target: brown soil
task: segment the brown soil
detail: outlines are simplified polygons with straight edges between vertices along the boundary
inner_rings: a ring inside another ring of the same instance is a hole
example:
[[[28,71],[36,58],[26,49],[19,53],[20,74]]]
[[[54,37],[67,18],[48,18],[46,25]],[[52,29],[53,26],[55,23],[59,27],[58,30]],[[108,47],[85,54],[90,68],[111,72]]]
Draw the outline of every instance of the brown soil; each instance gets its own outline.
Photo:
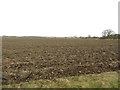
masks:
[[[78,39],[50,38],[14,38],[11,37],[7,38],[3,38],[3,50],[2,48],[3,59],[2,61],[3,65],[2,70],[3,68],[3,74],[2,81],[3,79],[3,84],[12,84],[29,81],[31,80],[48,79],[52,79],[55,77],[75,76],[83,74],[98,73],[109,71],[114,71],[118,70],[118,45],[117,40],[112,40],[82,39]]]

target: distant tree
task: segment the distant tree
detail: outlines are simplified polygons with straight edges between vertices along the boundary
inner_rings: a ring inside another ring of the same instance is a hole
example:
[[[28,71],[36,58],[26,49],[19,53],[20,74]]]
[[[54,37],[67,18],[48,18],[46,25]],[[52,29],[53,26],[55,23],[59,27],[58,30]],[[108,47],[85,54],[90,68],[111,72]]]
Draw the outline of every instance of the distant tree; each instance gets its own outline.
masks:
[[[88,38],[91,38],[91,35],[88,35]]]
[[[114,35],[110,35],[109,38],[112,39],[120,39],[120,34],[112,34]]]
[[[98,38],[100,37],[94,36],[91,38]]]
[[[107,29],[102,32],[102,37],[105,38],[109,38],[110,36],[115,34],[115,32],[111,29]]]
[[[73,35],[73,38],[77,38],[76,34],[74,37]]]

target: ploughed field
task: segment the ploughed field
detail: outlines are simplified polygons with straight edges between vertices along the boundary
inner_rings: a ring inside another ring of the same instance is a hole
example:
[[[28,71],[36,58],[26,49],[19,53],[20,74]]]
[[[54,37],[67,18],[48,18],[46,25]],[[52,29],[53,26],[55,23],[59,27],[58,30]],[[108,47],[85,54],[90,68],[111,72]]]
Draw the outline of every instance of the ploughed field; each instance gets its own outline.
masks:
[[[83,74],[91,74],[104,72],[111,71],[117,71],[118,69],[118,45],[117,40],[90,39],[66,38],[43,38],[21,37],[17,38],[13,37],[3,37],[2,45],[2,60],[3,68],[2,66],[3,71],[3,75],[2,80],[3,80],[3,84],[14,84],[22,82],[25,82],[33,80],[46,79],[53,79],[54,77],[58,77],[77,76]]]

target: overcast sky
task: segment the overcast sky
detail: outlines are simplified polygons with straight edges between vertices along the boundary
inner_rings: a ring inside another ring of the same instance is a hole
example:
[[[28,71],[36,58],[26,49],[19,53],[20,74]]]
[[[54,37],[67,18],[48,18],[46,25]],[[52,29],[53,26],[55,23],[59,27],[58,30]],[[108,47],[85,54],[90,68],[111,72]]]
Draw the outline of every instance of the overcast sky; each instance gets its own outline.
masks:
[[[118,1],[120,0],[0,0],[0,35],[4,35],[23,36],[89,36],[87,35],[96,36],[101,36],[101,32],[106,29],[111,29],[118,33]]]

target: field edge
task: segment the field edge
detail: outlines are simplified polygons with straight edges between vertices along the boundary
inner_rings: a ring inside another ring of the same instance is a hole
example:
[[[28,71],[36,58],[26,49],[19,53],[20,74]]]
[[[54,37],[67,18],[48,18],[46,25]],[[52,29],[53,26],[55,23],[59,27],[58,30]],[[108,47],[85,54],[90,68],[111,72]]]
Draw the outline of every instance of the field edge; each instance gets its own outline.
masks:
[[[55,78],[51,80],[36,80],[27,82],[23,82],[19,84],[5,85],[2,86],[2,88],[118,88],[118,73],[114,71],[115,72],[104,72],[100,74],[90,74],[86,75],[88,74],[85,75],[75,76],[60,78]]]

